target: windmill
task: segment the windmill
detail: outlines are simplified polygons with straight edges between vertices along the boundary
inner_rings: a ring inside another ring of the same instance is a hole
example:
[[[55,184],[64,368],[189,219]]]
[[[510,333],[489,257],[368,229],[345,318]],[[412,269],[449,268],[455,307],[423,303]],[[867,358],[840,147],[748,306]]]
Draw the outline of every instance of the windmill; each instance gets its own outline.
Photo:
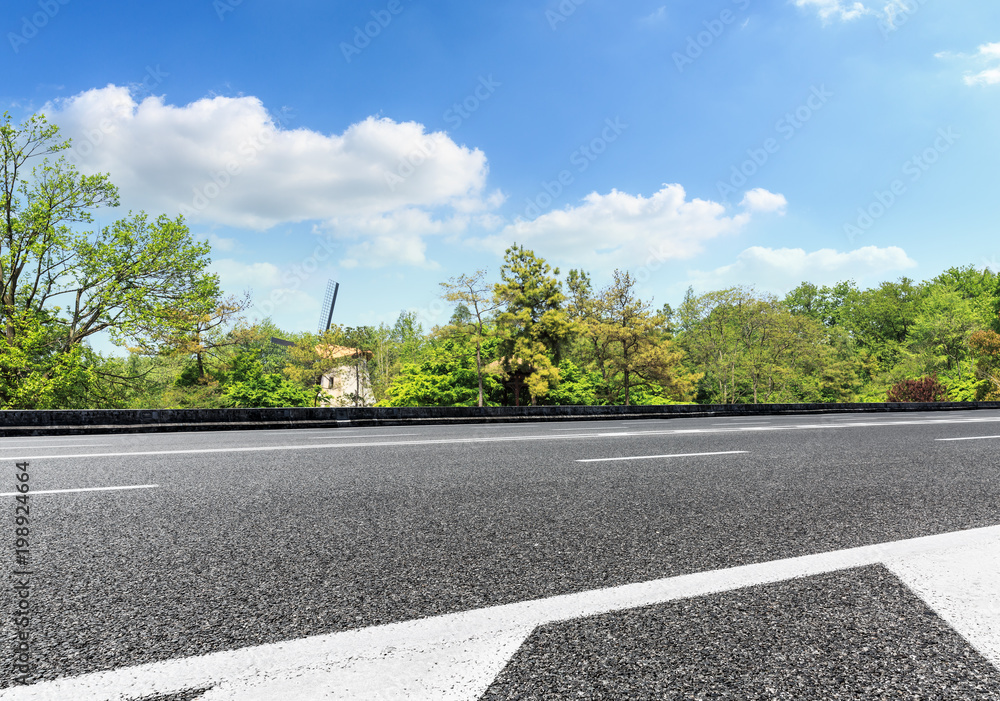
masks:
[[[318,331],[323,334],[331,328],[333,315],[339,290],[339,283],[329,279],[321,309],[321,313]]]

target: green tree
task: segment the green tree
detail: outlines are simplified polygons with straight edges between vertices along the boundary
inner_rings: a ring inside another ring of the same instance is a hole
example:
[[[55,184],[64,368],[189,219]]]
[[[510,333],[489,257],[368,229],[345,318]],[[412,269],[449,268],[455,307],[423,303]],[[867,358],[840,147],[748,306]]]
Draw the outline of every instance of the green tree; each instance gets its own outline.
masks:
[[[614,283],[602,291],[593,304],[593,313],[586,322],[586,332],[593,340],[596,357],[606,385],[612,388],[615,399],[629,407],[634,387],[646,390],[655,387],[656,393],[681,399],[689,395],[697,378],[689,377],[682,369],[683,352],[663,336],[667,318],[652,311],[651,304],[636,297],[636,282],[627,271],[614,270]]]
[[[259,359],[249,352],[242,352],[234,358],[228,380],[224,387],[222,396],[227,406],[232,407],[260,408],[281,407],[303,407],[312,406],[314,402],[312,393],[308,390],[276,373],[266,373]]]
[[[758,295],[752,288],[737,287],[706,294],[688,302],[688,330],[678,340],[705,374],[701,390],[706,400],[722,403],[746,403],[804,401],[827,401],[843,398],[853,385],[850,365],[841,358],[832,343],[833,333],[816,320],[800,314],[793,314],[772,295]]]
[[[559,380],[558,364],[561,358],[562,348],[573,327],[563,306],[564,298],[558,269],[553,269],[533,252],[515,244],[506,251],[504,264],[501,268],[501,282],[495,285],[494,290],[497,303],[503,310],[497,316],[497,322],[503,335],[501,349],[505,371],[512,372],[520,366],[531,370],[526,381],[533,403],[544,397]]]
[[[966,374],[971,374],[972,368],[966,366],[970,358],[969,337],[978,327],[976,310],[970,300],[962,297],[958,292],[934,285],[929,291],[910,329],[911,347],[927,357],[927,374],[935,374],[940,370],[946,378],[955,375],[958,380],[965,379]]]
[[[832,287],[823,286],[819,287],[811,282],[804,282],[786,295],[783,301],[786,308],[794,314],[805,316],[820,322],[829,327],[840,325],[844,306],[848,299],[852,299],[859,291],[854,281],[844,281]]]
[[[218,367],[223,363],[225,350],[237,344],[237,340],[231,332],[233,326],[242,322],[241,315],[251,304],[249,292],[240,297],[232,296],[219,300],[221,294],[217,286],[190,308],[170,311],[172,318],[165,338],[157,339],[159,347],[150,350],[177,354],[193,359],[198,380],[205,381],[209,371],[208,362],[213,361]]]
[[[43,377],[58,384],[56,374],[69,371],[86,340],[104,331],[119,345],[138,345],[169,336],[175,325],[178,310],[197,308],[218,293],[217,278],[207,273],[209,244],[195,242],[182,220],[162,216],[152,221],[140,212],[95,231],[84,230],[97,207],[118,205],[118,192],[106,175],[82,176],[59,154],[69,148],[69,141],[59,141],[58,129],[37,114],[16,127],[6,113],[0,123],[0,156],[3,160],[0,184],[0,323],[6,353],[22,352],[24,360],[41,362],[0,388],[0,403],[12,407],[25,390],[15,383],[28,376]],[[40,335],[31,330],[36,323],[44,323],[46,330]]]
[[[874,362],[875,372],[889,370],[903,358],[910,331],[919,313],[920,304],[925,295],[923,287],[904,277],[895,282],[883,282],[876,288],[858,292],[853,290],[845,301],[839,322],[849,331],[861,350],[871,356]]]
[[[476,371],[474,349],[468,337],[446,337],[439,340],[427,351],[421,362],[405,364],[387,391],[384,405],[392,407],[421,406],[473,406],[478,404],[479,380],[480,376]],[[489,404],[496,404],[502,395],[503,386],[498,377],[488,369],[482,376],[485,399]]]
[[[997,315],[1000,309],[1000,276],[989,269],[979,269],[970,265],[962,267],[952,267],[935,277],[931,282],[936,286],[955,292],[970,303],[976,314],[977,324],[983,328],[991,327],[997,320]]]
[[[469,337],[475,347],[476,370],[478,381],[478,407],[484,406],[482,345],[487,338],[488,322],[491,315],[499,308],[500,304],[492,293],[493,287],[486,283],[486,270],[479,270],[471,275],[461,275],[441,284],[445,288],[444,299],[464,306],[467,313],[467,319],[455,319],[451,326],[455,333]]]
[[[558,385],[550,391],[546,397],[546,404],[562,406],[585,405],[597,405],[597,394],[601,377],[596,373],[588,372],[580,368],[570,360],[564,359],[559,366],[560,379]]]

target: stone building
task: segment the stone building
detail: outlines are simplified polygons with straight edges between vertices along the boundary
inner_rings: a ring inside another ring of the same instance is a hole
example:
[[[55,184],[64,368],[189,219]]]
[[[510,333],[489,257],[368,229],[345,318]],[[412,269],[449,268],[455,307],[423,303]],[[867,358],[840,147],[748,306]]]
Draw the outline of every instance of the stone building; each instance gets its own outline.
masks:
[[[339,346],[319,346],[316,350],[321,357],[334,363],[330,369],[324,373],[321,379],[322,392],[325,397],[322,405],[339,407],[348,406],[373,406],[375,402],[367,363],[373,354],[358,349]]]

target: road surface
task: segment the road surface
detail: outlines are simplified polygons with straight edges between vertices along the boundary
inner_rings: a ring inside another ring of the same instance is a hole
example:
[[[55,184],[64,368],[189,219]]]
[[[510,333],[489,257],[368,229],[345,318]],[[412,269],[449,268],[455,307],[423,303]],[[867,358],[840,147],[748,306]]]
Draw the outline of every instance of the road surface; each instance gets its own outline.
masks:
[[[1000,698],[1000,411],[918,414],[863,414],[96,436],[9,438],[0,443],[0,530],[15,542],[18,473],[28,474],[30,515],[27,556],[19,565],[8,547],[5,610],[30,614],[27,625],[2,627],[6,657],[0,699],[106,699],[164,701],[241,699],[844,698]],[[27,632],[31,675],[15,678],[17,632]]]

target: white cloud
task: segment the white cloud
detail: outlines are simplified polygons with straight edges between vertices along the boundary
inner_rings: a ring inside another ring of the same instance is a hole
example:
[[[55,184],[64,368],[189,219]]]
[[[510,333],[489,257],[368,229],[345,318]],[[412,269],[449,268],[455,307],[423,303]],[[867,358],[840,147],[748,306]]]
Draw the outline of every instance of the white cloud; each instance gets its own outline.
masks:
[[[642,18],[641,22],[645,24],[657,24],[666,20],[667,16],[667,6],[661,6],[650,14]]]
[[[975,53],[970,54],[948,51],[942,51],[934,54],[937,59],[952,61],[960,61],[975,67],[966,73],[963,80],[966,85],[973,86],[986,86],[1000,84],[1000,42],[981,45]]]
[[[346,256],[338,261],[341,266],[349,268],[379,268],[394,265],[404,265],[436,269],[440,266],[426,258],[426,238],[433,237],[456,241],[471,228],[482,230],[495,230],[500,224],[496,215],[484,212],[469,212],[459,211],[448,217],[437,217],[424,210],[411,208],[403,210],[369,217],[343,217],[330,220],[322,226],[332,238],[347,246]]]
[[[682,185],[670,184],[648,198],[614,190],[606,195],[591,193],[577,206],[549,212],[532,221],[522,221],[509,225],[484,241],[498,253],[514,242],[534,249],[554,261],[609,269],[616,266],[627,267],[644,264],[651,260],[688,259],[701,252],[706,242],[723,235],[738,233],[750,221],[752,213],[766,210],[785,198],[762,190],[747,195],[745,211],[730,215],[723,204],[699,199],[688,200]]]
[[[482,151],[458,145],[442,132],[428,133],[422,124],[370,117],[347,128],[342,134],[324,134],[294,125],[294,118],[275,119],[255,97],[208,97],[184,106],[168,105],[162,97],[148,97],[137,103],[128,88],[111,85],[48,104],[43,110],[74,140],[74,154],[83,172],[108,172],[120,187],[125,205],[154,212],[185,213],[192,221],[263,230],[284,223],[352,217],[377,217],[406,209],[474,211],[491,207],[484,195],[488,166]]]
[[[763,213],[776,212],[783,214],[787,206],[787,200],[783,195],[770,192],[761,188],[757,188],[747,192],[741,202],[741,206],[745,207],[751,212],[759,212]]]
[[[967,85],[976,86],[996,85],[1000,83],[1000,42],[981,45],[974,57],[981,65],[987,66],[980,71],[965,76],[964,81]]]
[[[752,247],[742,252],[735,263],[707,272],[697,271],[690,273],[691,283],[700,290],[718,289],[739,284],[753,284],[762,289],[780,293],[789,291],[804,281],[829,285],[847,279],[855,279],[860,283],[885,279],[886,275],[915,267],[916,263],[899,247],[880,248],[869,246],[846,252],[839,252],[832,249],[822,249],[808,253],[804,249]]]
[[[793,0],[796,6],[802,8],[808,8],[816,10],[822,20],[828,21],[832,18],[848,21],[853,20],[865,15],[873,14],[873,10],[869,8],[862,2],[850,0]]]
[[[273,288],[281,285],[281,270],[276,266],[270,263],[257,263],[247,264],[231,259],[219,259],[213,261],[210,267],[212,272],[219,275],[223,288],[229,290],[239,290],[254,287]]]
[[[229,238],[221,237],[213,233],[209,233],[205,238],[211,246],[213,251],[232,252],[238,247],[238,241],[234,238]]]
[[[245,312],[247,317],[258,320],[270,316],[282,327],[288,329],[310,330],[316,327],[321,303],[320,299],[306,292],[313,285],[303,284],[302,274],[296,274],[291,266],[280,267],[269,263],[246,263],[231,259],[214,260],[210,270],[219,275],[222,288],[230,292],[238,293],[249,289],[252,293],[253,307]]]

